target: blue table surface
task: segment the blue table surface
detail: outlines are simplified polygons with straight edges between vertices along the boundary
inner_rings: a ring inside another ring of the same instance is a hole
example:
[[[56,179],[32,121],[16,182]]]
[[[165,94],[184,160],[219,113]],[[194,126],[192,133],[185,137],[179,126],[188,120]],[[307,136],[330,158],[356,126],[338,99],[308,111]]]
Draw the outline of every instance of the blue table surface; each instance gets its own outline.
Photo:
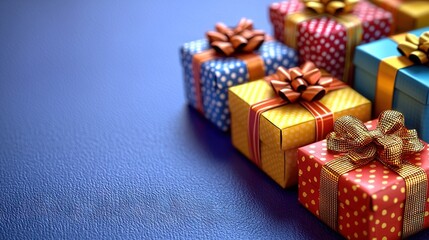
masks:
[[[182,75],[179,60],[179,47],[182,43],[200,38],[220,20],[233,25],[243,16],[253,19],[257,28],[271,32],[268,17],[269,0],[147,1],[95,1],[58,1],[50,0],[30,1],[2,0],[0,7],[0,239],[91,239],[100,238],[191,239],[195,238],[214,239],[340,239],[339,235],[328,228],[298,203],[296,189],[283,190],[233,148],[228,134],[219,131],[186,105]],[[429,231],[423,231],[410,239],[424,239],[429,237]]]

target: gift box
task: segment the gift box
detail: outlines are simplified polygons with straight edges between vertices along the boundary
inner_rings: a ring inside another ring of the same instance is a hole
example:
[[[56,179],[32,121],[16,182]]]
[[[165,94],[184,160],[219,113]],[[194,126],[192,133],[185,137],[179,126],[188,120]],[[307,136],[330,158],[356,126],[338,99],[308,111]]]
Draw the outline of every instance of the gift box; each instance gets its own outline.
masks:
[[[429,121],[429,109],[428,105],[429,101],[429,66],[426,64],[415,64],[405,56],[404,57],[398,49],[399,43],[404,42],[406,47],[409,43],[405,43],[407,34],[400,34],[381,40],[360,46],[356,49],[356,53],[354,61],[355,65],[355,77],[354,88],[363,95],[374,103],[374,116],[377,116],[381,111],[389,109],[394,109],[403,113],[406,117],[406,126],[418,130],[422,139],[429,142],[429,125],[425,124]],[[423,33],[429,31],[429,27],[409,32],[416,35],[415,39]]]
[[[307,60],[313,61],[316,65],[326,70],[336,77],[346,82],[351,82],[353,75],[352,63],[354,50],[357,45],[363,43],[367,43],[384,37],[390,35],[391,31],[392,17],[391,13],[380,8],[366,1],[361,1],[354,5],[349,1],[344,8],[334,8],[326,7],[316,1],[308,1],[304,4],[301,0],[290,0],[271,4],[269,9],[270,19],[273,26],[275,38],[289,46],[298,49],[299,59],[301,62]]]
[[[322,97],[317,90],[318,86],[308,86],[306,90],[298,93],[289,88],[284,76],[289,75],[295,79],[290,83],[296,88],[295,81],[301,79],[296,67],[286,71],[280,68],[274,76],[229,88],[229,93],[231,117],[231,132],[233,146],[259,167],[283,188],[297,184],[297,171],[296,164],[297,148],[313,142],[324,137],[332,128],[333,120],[343,115],[352,114],[363,120],[370,120],[371,103],[365,98],[342,82],[324,74],[319,83],[326,82],[325,80],[331,78],[333,82],[325,89],[329,89],[328,93]],[[318,77],[313,65],[306,63],[307,67],[302,67],[305,78],[309,76],[310,82],[315,82],[314,76]],[[283,71],[283,78],[280,76]]]
[[[411,235],[429,226],[429,200],[427,190],[427,181],[429,169],[429,149],[426,143],[419,141],[415,130],[403,131],[403,116],[392,110],[382,113],[380,120],[375,120],[365,123],[366,127],[371,130],[382,128],[381,132],[367,131],[363,124],[352,117],[341,118],[339,126],[335,123],[335,129],[343,132],[328,135],[327,139],[298,149],[298,167],[299,175],[298,194],[299,202],[312,213],[332,228],[348,239],[400,239]],[[348,149],[345,153],[330,150],[339,148]],[[351,122],[355,122],[353,130],[347,129]],[[350,136],[344,137],[344,132],[349,132]],[[390,150],[382,152],[383,146]],[[369,137],[377,140],[367,141]],[[384,138],[379,135],[391,135]],[[383,127],[378,126],[379,122]]]
[[[394,20],[395,32],[400,33],[410,31],[412,30],[429,26],[429,1],[425,0],[372,0],[372,2],[381,7],[387,10],[392,13]]]
[[[231,39],[243,40],[241,35],[235,38],[224,29],[222,29],[223,25],[218,24],[216,28],[218,32],[208,32],[213,34],[212,38],[198,40],[186,43],[182,47],[180,51],[184,76],[186,96],[189,104],[201,112],[208,119],[218,127],[226,132],[229,128],[230,122],[227,91],[229,87],[253,80],[259,79],[267,75],[274,73],[278,66],[292,67],[297,65],[297,55],[295,50],[285,46],[279,42],[273,40],[265,36],[265,41],[254,49],[249,51],[245,51],[246,45],[237,51],[230,53],[227,43],[218,41],[213,44],[213,38],[219,38],[219,31],[227,32],[223,35],[228,35],[226,40]],[[243,33],[246,38],[256,36],[249,40],[249,45],[255,46],[251,41],[260,35],[260,31],[248,33],[254,31],[250,21],[250,27],[242,26],[243,20],[239,24],[235,29],[229,30],[234,31],[241,26],[245,30]],[[227,52],[222,52],[221,48],[225,48]],[[248,23],[247,19],[244,23]]]

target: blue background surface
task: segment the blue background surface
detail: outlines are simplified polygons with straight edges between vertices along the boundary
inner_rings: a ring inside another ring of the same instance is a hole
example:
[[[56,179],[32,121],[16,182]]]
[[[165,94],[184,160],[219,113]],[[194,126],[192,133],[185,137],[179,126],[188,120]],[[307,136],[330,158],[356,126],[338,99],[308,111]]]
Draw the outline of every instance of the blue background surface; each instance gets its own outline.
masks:
[[[271,32],[268,21],[268,1],[253,0],[163,1],[8,1],[2,0],[0,6],[0,239],[38,238],[43,239],[144,238],[291,239],[334,239],[341,238],[298,204],[296,189],[283,190],[232,148],[228,134],[222,133],[185,104],[182,73],[179,62],[179,45],[199,38],[219,20],[233,25],[243,16],[252,18],[258,27]],[[424,231],[412,239],[424,239],[429,237],[429,231]]]

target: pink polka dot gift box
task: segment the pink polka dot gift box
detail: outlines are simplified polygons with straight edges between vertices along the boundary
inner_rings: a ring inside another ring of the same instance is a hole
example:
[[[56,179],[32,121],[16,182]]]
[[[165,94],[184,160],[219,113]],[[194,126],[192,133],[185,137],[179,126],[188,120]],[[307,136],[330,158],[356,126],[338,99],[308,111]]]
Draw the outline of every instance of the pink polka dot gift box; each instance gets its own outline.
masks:
[[[428,193],[429,149],[427,143],[419,140],[417,130],[405,128],[403,114],[393,110],[386,110],[380,114],[379,118],[364,124],[354,116],[345,116],[338,119],[334,125],[334,131],[329,134],[326,139],[303,147],[298,149],[298,174],[299,202],[312,213],[333,229],[348,239],[400,239],[412,235],[425,228],[429,228],[429,202]]]
[[[317,1],[290,0],[271,4],[269,9],[270,19],[273,26],[275,38],[289,46],[298,50],[299,61],[312,61],[318,66],[326,70],[336,77],[346,82],[351,82],[353,75],[352,60],[355,47],[360,44],[374,41],[390,35],[392,28],[392,14],[364,0],[345,1],[341,0],[335,1]]]
[[[267,75],[274,73],[277,67],[281,66],[288,67],[296,66],[298,61],[297,55],[295,50],[286,46],[266,35],[263,31],[253,29],[253,21],[242,18],[235,28],[228,27],[222,23],[216,24],[215,30],[206,32],[206,39],[202,39],[186,43],[180,48],[181,61],[184,77],[186,95],[189,105],[195,108],[220,129],[224,131],[229,130],[230,124],[230,118],[228,98],[227,92],[229,87],[241,84],[250,81],[260,79]]]

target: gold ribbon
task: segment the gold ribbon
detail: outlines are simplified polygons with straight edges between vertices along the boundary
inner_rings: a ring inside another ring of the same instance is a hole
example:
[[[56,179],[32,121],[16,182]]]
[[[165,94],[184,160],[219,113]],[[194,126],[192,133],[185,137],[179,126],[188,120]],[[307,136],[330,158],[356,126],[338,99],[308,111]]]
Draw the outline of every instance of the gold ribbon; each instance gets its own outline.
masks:
[[[411,31],[411,30],[425,27],[429,24],[429,20],[426,13],[425,15],[423,10],[429,9],[429,5],[427,0],[373,0],[372,2],[386,10],[391,12],[394,20],[392,26],[392,30],[398,33]]]
[[[360,0],[303,0],[305,7],[319,14],[328,13],[326,14],[334,15],[343,13],[347,13],[351,12],[354,7],[359,1]]]
[[[288,69],[283,67],[279,67],[274,75],[269,77],[274,79],[269,81],[269,82],[275,93],[283,99],[293,103],[301,99],[302,99],[308,102],[320,100],[327,92],[330,85],[333,81],[333,76],[322,76],[322,72],[311,62],[307,61],[300,67],[296,67]]]
[[[425,64],[429,62],[429,31],[425,32],[419,37],[413,34],[409,33],[406,35],[405,40],[404,42],[399,43],[398,47],[398,51],[403,55],[410,59],[410,60],[416,64]]]
[[[403,236],[408,236],[423,229],[425,204],[426,200],[427,186],[427,175],[423,169],[411,164],[404,160],[405,156],[417,153],[424,149],[424,145],[418,138],[416,130],[409,130],[404,127],[404,116],[399,112],[391,110],[387,110],[380,114],[377,129],[369,131],[361,121],[352,116],[345,116],[338,119],[334,125],[334,131],[327,135],[327,141],[328,149],[333,151],[346,153],[346,154],[328,163],[322,167],[320,182],[320,218],[333,229],[337,229],[338,213],[338,182],[341,175],[367,164],[373,160],[377,160],[394,171],[404,179],[406,187],[406,193],[405,206],[403,220]]]
[[[235,28],[231,28],[227,26],[223,23],[217,23],[215,27],[216,31],[209,31],[205,34],[211,45],[217,52],[227,56],[229,56],[237,52],[251,52],[258,49],[261,46],[265,39],[265,33],[260,30],[254,30],[252,21],[243,17],[239,22]]]
[[[392,108],[394,89],[397,72],[401,69],[411,66],[414,64],[427,64],[429,55],[429,32],[425,32],[419,37],[409,33],[407,34],[402,34],[391,37],[393,41],[399,42],[397,47],[402,56],[396,56],[385,58],[380,62],[377,75],[375,99],[374,114],[377,115],[383,111]]]
[[[297,48],[297,34],[299,31],[298,27],[300,23],[312,19],[327,16],[336,20],[346,28],[346,51],[344,71],[342,80],[347,83],[352,76],[352,62],[354,49],[361,42],[363,33],[362,25],[360,19],[350,13],[355,5],[360,1],[358,0],[330,1],[329,0],[303,0],[307,11],[296,12],[292,14],[288,14],[285,19],[285,25],[284,37],[286,45],[287,45],[293,48]]]

